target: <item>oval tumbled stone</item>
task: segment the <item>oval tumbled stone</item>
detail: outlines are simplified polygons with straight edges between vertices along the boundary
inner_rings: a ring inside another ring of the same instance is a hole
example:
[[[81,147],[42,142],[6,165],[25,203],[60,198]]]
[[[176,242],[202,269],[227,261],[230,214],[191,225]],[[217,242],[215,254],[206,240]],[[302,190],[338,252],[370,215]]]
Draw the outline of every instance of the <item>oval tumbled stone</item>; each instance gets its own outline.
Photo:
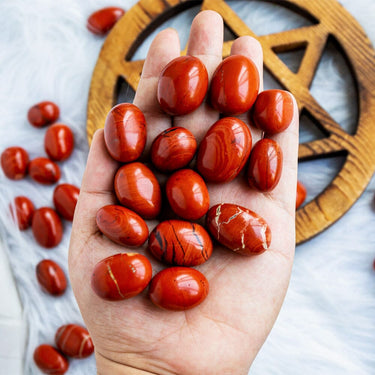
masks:
[[[211,235],[221,244],[237,253],[244,255],[253,255],[262,253],[269,248],[271,241],[271,231],[266,221],[261,217],[249,209],[233,204],[223,203],[211,207],[206,216],[206,227]]]
[[[168,220],[158,224],[150,235],[148,248],[153,255],[159,260],[168,264],[183,266],[193,266],[198,265],[206,261],[211,256],[213,247],[211,239],[208,233],[202,226],[198,224],[180,220]]]
[[[147,239],[149,231],[145,221],[136,213],[122,206],[116,205],[107,205],[98,210],[96,217],[97,226],[102,233],[114,242],[121,245],[132,246],[141,246]]]

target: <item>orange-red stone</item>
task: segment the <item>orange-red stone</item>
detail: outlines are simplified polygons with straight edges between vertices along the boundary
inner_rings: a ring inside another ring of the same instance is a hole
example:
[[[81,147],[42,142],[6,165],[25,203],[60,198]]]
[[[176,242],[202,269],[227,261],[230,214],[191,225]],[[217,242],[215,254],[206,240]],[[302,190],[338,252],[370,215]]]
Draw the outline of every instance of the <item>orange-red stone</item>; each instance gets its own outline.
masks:
[[[96,265],[91,278],[91,284],[94,291],[98,296],[104,299],[113,301],[127,299],[137,295],[145,289],[152,277],[152,268],[148,259],[143,255],[135,253],[120,253],[104,259]]]
[[[191,169],[182,169],[172,174],[167,181],[166,186],[166,195],[172,209],[177,215],[186,220],[196,220],[205,215],[209,208],[209,195],[206,184],[200,175]]]
[[[240,172],[244,166],[250,154],[252,143],[252,137],[248,127],[242,120],[232,117],[227,117],[219,120],[210,127],[200,145],[197,157],[197,168],[206,181],[217,182],[227,182],[233,180]]]
[[[122,8],[116,7],[107,7],[98,10],[90,15],[87,22],[87,26],[88,30],[97,35],[105,35],[116,23],[122,16],[126,12]]]
[[[135,246],[137,247],[142,246],[147,239],[149,233],[147,225],[143,219],[136,213],[122,206],[116,205],[108,205],[99,209],[96,216],[96,222],[99,229],[103,234],[113,241],[121,245],[128,246]]]
[[[80,189],[74,185],[68,184],[59,184],[55,189],[53,195],[53,201],[57,212],[65,219],[69,221],[73,220],[75,208],[79,197]]]
[[[49,159],[41,157],[31,160],[28,166],[28,171],[31,178],[37,182],[42,184],[49,185],[56,183],[60,178],[61,174],[59,166],[56,163]]]
[[[104,138],[107,149],[112,158],[118,161],[125,163],[132,162],[140,157],[144,149],[146,142],[146,121],[144,116],[140,109],[133,104],[125,103],[121,103],[111,109],[106,118],[104,129]]]
[[[189,130],[181,127],[173,127],[164,131],[154,139],[151,149],[151,159],[154,166],[162,172],[170,172],[187,166],[193,158],[197,148],[197,143],[195,138]]]
[[[68,360],[57,350],[53,347],[46,344],[44,344],[37,347],[34,352],[34,361],[37,366],[42,372],[46,374],[61,375],[65,374],[68,370],[69,366]]]
[[[191,56],[180,56],[168,63],[161,73],[159,79],[157,90],[157,99],[163,111],[173,116],[186,114],[192,112],[198,108],[204,100],[208,87],[208,74],[205,66],[198,57]]]
[[[29,198],[23,196],[19,196],[14,199],[14,207],[16,215],[15,219],[17,223],[20,230],[24,230],[28,229],[31,225],[32,219],[35,209],[34,205]],[[10,205],[11,214],[14,216],[12,206]]]
[[[152,219],[159,215],[161,208],[161,193],[160,186],[154,174],[148,167],[141,163],[137,162],[124,165],[120,168],[115,175],[114,184],[116,195],[121,204],[140,215],[143,219]]]
[[[232,55],[223,60],[214,73],[212,79],[210,87],[210,99],[212,107],[220,112],[229,115],[237,115],[248,111],[254,103],[258,94],[260,83],[259,74],[257,68],[253,62],[245,56],[239,55]]]
[[[57,161],[62,161],[67,159],[71,154],[73,150],[74,146],[74,136],[72,131],[67,125],[63,124],[55,124],[48,128],[45,134],[44,143],[45,150],[50,159]]]
[[[60,243],[62,238],[63,230],[62,224],[60,219],[56,212],[51,208],[47,207],[43,207],[35,210],[32,220],[32,230],[35,238],[38,243],[42,246],[46,248],[51,248],[56,246]]]
[[[206,216],[206,227],[211,235],[220,243],[224,246],[237,253],[244,255],[254,255],[259,254],[265,251],[269,248],[271,241],[271,231],[268,225],[264,219],[252,211],[246,208],[237,205],[224,203],[211,207]]]
[[[94,346],[91,338],[88,331],[85,328],[75,324],[68,324],[60,327],[57,331],[55,337],[55,341],[56,345],[61,352],[67,356],[80,359],[85,358],[91,355],[94,350]]]
[[[257,98],[252,110],[252,116],[254,124],[268,135],[273,135],[287,129],[291,123],[293,118],[294,105],[292,95],[287,91],[272,89],[274,90],[267,90],[260,93]]]
[[[305,186],[299,181],[297,181],[297,185],[296,200],[296,209],[297,209],[303,204],[305,200],[307,195],[307,191]]]
[[[149,291],[149,296],[152,302],[159,307],[170,310],[176,310],[178,311],[190,309],[202,303],[206,297],[209,291],[209,284],[205,276],[200,272],[194,268],[182,267],[171,267],[163,270],[154,276],[150,284]]]

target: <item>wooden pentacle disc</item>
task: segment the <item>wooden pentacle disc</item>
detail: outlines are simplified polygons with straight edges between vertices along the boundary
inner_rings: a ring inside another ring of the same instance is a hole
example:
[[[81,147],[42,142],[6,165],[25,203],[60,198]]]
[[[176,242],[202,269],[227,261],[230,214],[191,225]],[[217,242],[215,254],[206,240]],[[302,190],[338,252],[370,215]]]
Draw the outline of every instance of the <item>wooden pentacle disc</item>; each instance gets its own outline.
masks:
[[[346,160],[342,168],[329,185],[313,200],[297,211],[296,222],[296,242],[301,243],[318,234],[339,219],[354,203],[365,189],[375,169],[375,53],[364,31],[354,18],[335,0],[287,0],[276,2],[315,19],[317,23],[313,25],[257,37],[224,0],[206,0],[202,2],[202,9],[211,9],[221,14],[227,27],[237,36],[251,35],[257,38],[263,46],[265,67],[284,88],[292,92],[297,100],[300,111],[305,110],[313,116],[329,136],[325,138],[299,144],[299,160],[314,159],[339,154],[346,155]],[[167,19],[190,7],[197,5],[200,1],[186,0],[141,0],[130,9],[116,25],[106,39],[97,62],[92,78],[89,96],[87,119],[87,135],[90,143],[95,130],[103,127],[107,113],[116,102],[116,90],[118,79],[122,77],[136,91],[144,61],[129,61],[137,48],[154,29]],[[309,90],[328,38],[331,34],[335,37],[349,62],[358,88],[359,114],[356,132],[352,135],[347,133],[318,103]],[[293,73],[278,57],[276,53],[296,49],[303,46],[307,49],[297,73]],[[224,42],[223,57],[229,56],[232,41]]]

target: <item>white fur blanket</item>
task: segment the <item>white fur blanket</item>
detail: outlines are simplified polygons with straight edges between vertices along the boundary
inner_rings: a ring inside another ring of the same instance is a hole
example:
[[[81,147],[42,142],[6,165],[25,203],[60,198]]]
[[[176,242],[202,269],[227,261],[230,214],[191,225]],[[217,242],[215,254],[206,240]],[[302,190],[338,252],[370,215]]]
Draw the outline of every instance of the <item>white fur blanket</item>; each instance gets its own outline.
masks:
[[[375,374],[375,273],[372,269],[372,262],[375,255],[375,217],[373,202],[375,183],[374,179],[361,198],[343,218],[324,233],[298,247],[290,286],[283,308],[274,328],[250,371],[254,375],[334,375]],[[31,105],[42,100],[52,100],[59,104],[61,111],[61,121],[72,127],[76,138],[76,148],[71,158],[62,165],[62,181],[80,185],[88,150],[85,128],[87,97],[91,76],[103,39],[92,35],[85,27],[87,17],[93,11],[102,7],[116,5],[129,9],[136,0],[60,0],[0,0],[0,151],[11,145],[23,145],[30,153],[31,158],[44,154],[43,145],[44,129],[35,129],[28,125],[25,114]],[[19,233],[15,228],[8,213],[8,204],[14,196],[24,194],[30,197],[38,207],[52,204],[53,187],[42,187],[27,179],[17,182],[8,180],[0,174],[0,234],[9,247],[8,256],[21,298],[28,324],[28,337],[25,355],[25,374],[40,374],[32,359],[34,347],[43,342],[53,342],[54,333],[60,325],[72,322],[83,323],[70,287],[62,298],[53,298],[41,293],[35,277],[35,266],[41,259],[49,257],[59,262],[67,273],[67,252],[71,225],[64,222],[64,239],[57,248],[50,250],[41,249],[33,239],[30,231]],[[335,51],[330,49],[323,61],[312,87],[313,94],[347,130],[355,123],[354,99],[350,89],[351,82],[344,79],[348,72]],[[264,34],[303,25],[300,17],[272,5],[259,2],[232,1],[232,6],[257,33]],[[340,167],[341,160],[331,159],[300,164],[299,177],[308,186],[310,200],[327,185]],[[375,45],[375,0],[341,0],[342,4],[358,19]],[[167,24],[179,30],[183,46],[187,39],[189,25],[194,12],[190,10]],[[95,374],[94,357],[82,361],[73,360],[68,374]],[[149,37],[134,58],[144,57],[150,42]],[[315,134],[302,126],[301,140],[311,139]],[[272,80],[268,77],[265,86],[273,86]],[[0,374],[10,374],[6,369],[0,367]],[[0,341],[8,338],[0,336]]]

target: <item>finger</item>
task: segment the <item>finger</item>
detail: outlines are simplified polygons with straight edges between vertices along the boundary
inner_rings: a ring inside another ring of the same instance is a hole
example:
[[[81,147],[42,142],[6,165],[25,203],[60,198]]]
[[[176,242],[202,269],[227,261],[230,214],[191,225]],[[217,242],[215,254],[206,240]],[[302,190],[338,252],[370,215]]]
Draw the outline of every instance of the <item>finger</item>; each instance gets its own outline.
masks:
[[[297,173],[299,129],[299,114],[297,104],[295,99],[291,93],[288,94],[292,96],[294,105],[292,122],[286,130],[271,137],[269,137],[278,143],[283,153],[283,167],[281,177],[279,182],[275,189],[270,194],[273,200],[280,202],[282,206],[286,208],[288,212],[294,216],[295,208]]]
[[[101,129],[95,132],[88,157],[87,163],[81,186],[80,193],[75,212],[72,230],[72,239],[79,232],[80,240],[84,240],[81,235],[88,237],[97,231],[96,222],[96,213],[98,209],[106,205],[115,203],[115,199],[113,191],[113,183],[115,174],[120,164],[112,159],[108,153],[104,141],[104,131]]]
[[[145,61],[141,77],[134,100],[134,104],[141,109],[145,116],[147,125],[147,137],[148,139],[146,149],[148,148],[154,138],[162,131],[171,126],[170,116],[161,111],[156,95],[159,76],[163,68],[173,59],[180,56],[180,45],[178,35],[176,31],[170,28],[164,30],[157,34],[150,47]]]
[[[256,66],[259,74],[260,84],[259,92],[263,91],[263,53],[262,48],[259,42],[254,38],[250,36],[243,36],[236,39],[233,43],[231,49],[231,55],[242,55],[250,59]],[[262,137],[262,131],[255,127],[251,126],[251,131],[253,139],[253,145]],[[245,113],[240,115],[237,117],[246,123],[249,123],[250,116],[248,111]]]
[[[197,57],[205,64],[210,80],[219,63],[222,61],[223,35],[223,21],[220,15],[213,11],[207,10],[199,13],[194,19],[192,24],[188,43],[187,54]],[[218,112],[211,108],[205,101],[198,109],[191,113],[183,116],[176,116],[174,120],[174,126],[182,126],[190,130],[197,139],[198,143],[202,139],[206,132],[208,127],[218,120],[219,116]]]
[[[233,43],[231,49],[231,55],[241,55],[245,56],[251,60],[256,66],[258,70],[260,81],[260,91],[264,90],[263,89],[263,53],[262,48],[259,42],[254,38],[250,36],[243,36],[236,39]]]

